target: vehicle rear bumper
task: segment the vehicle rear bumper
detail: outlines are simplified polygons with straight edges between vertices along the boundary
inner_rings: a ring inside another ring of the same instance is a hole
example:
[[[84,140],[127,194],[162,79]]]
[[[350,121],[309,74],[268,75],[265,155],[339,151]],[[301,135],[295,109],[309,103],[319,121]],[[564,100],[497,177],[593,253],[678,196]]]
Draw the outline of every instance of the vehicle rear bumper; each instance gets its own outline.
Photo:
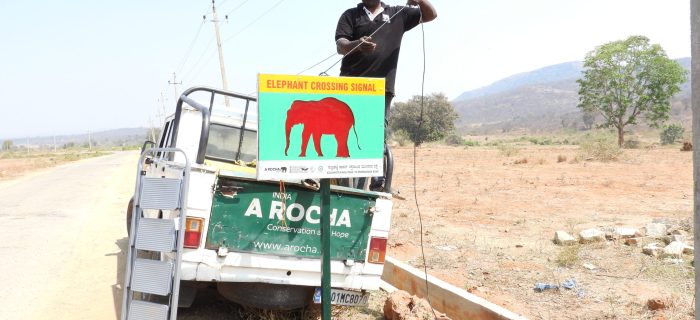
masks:
[[[321,260],[315,259],[231,252],[219,257],[214,250],[199,249],[201,250],[185,250],[181,267],[181,279],[208,282],[257,282],[292,285],[321,286]],[[384,265],[364,263],[339,261],[331,261],[331,287],[359,290],[378,290]]]

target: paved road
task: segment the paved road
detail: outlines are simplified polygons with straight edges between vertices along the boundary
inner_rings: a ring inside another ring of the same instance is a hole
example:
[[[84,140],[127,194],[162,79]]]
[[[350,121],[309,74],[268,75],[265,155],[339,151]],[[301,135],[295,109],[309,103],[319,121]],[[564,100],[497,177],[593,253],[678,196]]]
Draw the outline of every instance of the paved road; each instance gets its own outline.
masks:
[[[111,155],[84,160],[41,171],[13,180],[0,183],[0,259],[0,319],[115,319],[121,302],[120,278],[127,241],[125,227],[125,211],[128,200],[133,192],[138,152],[120,152]]]
[[[30,319],[118,319],[121,310],[122,294],[121,286],[128,240],[125,227],[125,213],[128,201],[133,192],[136,173],[137,152],[121,152],[106,156],[84,160],[40,171],[13,180],[0,182],[0,320]],[[288,316],[284,311],[278,314],[253,312],[249,314],[236,305],[220,299],[212,288],[201,289],[193,306],[178,312],[178,318],[184,320],[231,320],[243,318],[265,318],[294,319],[300,316]]]

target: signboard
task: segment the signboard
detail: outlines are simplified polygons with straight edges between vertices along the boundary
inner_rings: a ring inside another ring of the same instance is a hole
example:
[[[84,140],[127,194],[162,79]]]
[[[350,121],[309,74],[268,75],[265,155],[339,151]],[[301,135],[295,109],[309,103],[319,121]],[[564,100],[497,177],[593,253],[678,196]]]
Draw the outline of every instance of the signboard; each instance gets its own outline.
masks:
[[[234,181],[237,192],[235,197],[228,197],[217,191],[214,196],[207,238],[207,248],[215,250],[224,246],[230,251],[316,258],[321,257],[320,226],[320,193],[289,185],[283,193],[278,185],[258,182]],[[375,206],[375,198],[370,195],[337,193],[333,192],[331,198],[330,233],[331,237],[330,256],[332,260],[347,260],[364,261],[371,227],[372,216],[368,214],[369,208]]]
[[[335,178],[381,176],[383,172],[385,79],[369,78],[304,76],[259,74],[258,85],[258,150],[257,179],[268,180],[319,178]]]

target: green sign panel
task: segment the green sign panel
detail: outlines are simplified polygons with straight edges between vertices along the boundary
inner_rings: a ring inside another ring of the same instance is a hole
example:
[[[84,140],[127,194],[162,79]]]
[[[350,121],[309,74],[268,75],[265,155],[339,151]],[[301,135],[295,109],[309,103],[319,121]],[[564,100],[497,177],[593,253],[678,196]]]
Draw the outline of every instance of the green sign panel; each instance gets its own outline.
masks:
[[[216,192],[213,203],[206,246],[210,249],[225,247],[231,251],[319,258],[321,254],[320,239],[320,194],[303,188],[288,187],[282,192],[279,185],[266,183],[227,180],[218,183],[235,192]],[[364,261],[372,218],[368,208],[375,206],[375,198],[369,194],[355,194],[331,192],[331,259]]]
[[[258,152],[257,179],[270,180],[316,178],[332,178],[381,176],[383,171],[384,117],[385,86],[384,79],[364,78],[297,76],[260,74],[259,78],[258,117]]]

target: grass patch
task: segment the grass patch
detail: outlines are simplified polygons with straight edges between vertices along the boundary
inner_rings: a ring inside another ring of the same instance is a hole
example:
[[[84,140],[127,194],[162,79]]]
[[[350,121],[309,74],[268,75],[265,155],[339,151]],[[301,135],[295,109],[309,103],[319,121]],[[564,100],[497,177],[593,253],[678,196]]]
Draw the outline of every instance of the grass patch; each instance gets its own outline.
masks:
[[[562,249],[557,256],[555,260],[558,266],[570,268],[576,265],[580,262],[580,255],[579,257],[580,249],[580,245],[574,245],[572,246],[568,246],[562,247]]]
[[[583,139],[580,144],[579,157],[584,160],[595,160],[605,162],[617,160],[622,153],[622,151],[618,145],[616,137],[609,132],[601,131],[587,134]]]
[[[512,145],[508,144],[498,144],[497,148],[501,154],[507,157],[513,156],[518,154],[519,153],[519,149]]]

